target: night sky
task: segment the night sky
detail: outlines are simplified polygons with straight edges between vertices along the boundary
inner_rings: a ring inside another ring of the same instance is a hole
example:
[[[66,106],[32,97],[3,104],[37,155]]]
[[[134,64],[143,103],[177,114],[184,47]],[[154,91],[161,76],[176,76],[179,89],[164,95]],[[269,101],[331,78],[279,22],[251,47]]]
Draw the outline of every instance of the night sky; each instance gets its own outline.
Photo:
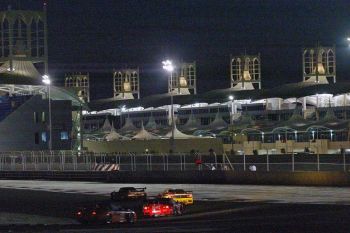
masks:
[[[273,86],[302,80],[301,59],[302,48],[306,46],[315,46],[318,41],[322,45],[337,45],[337,81],[350,81],[348,74],[350,70],[350,50],[345,39],[350,32],[350,0],[336,1],[298,0],[253,0],[249,1],[225,0],[220,1],[194,0],[155,1],[151,0],[48,0],[49,62],[50,73],[58,84],[62,84],[65,71],[91,71],[91,90],[92,98],[104,98],[112,96],[112,68],[141,67],[141,96],[167,92],[167,75],[161,68],[161,61],[167,58],[186,61],[197,61],[198,92],[202,92],[214,89],[229,87],[229,55],[252,54],[261,53],[262,62],[262,86],[266,88]],[[5,10],[9,4],[15,9],[26,9],[37,10],[42,8],[42,0],[1,0],[0,9]]]

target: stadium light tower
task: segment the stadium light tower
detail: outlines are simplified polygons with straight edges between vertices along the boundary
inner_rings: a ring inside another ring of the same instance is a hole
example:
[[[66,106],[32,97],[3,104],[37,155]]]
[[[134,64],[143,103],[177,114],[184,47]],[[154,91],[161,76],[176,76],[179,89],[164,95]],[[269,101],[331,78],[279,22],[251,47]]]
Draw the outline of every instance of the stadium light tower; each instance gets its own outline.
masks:
[[[170,144],[171,149],[172,154],[174,151],[175,146],[174,145],[174,131],[175,127],[174,120],[174,114],[173,97],[173,92],[172,89],[170,93],[171,103],[171,137],[170,139],[171,145]],[[163,66],[163,69],[170,73],[170,84],[172,85],[173,72],[175,67],[174,66],[170,60],[166,60],[162,62]]]
[[[232,126],[233,121],[234,107],[233,102],[234,98],[231,94],[229,97],[229,98],[231,106],[230,113],[230,123]]]
[[[231,138],[231,153],[233,150],[233,121],[234,107],[233,103],[234,97],[233,95],[230,95],[229,98],[231,106],[230,113],[230,122]]]
[[[51,152],[52,148],[52,130],[51,113],[51,96],[50,92],[51,86],[51,81],[49,76],[45,74],[45,75],[42,76],[42,81],[47,87],[48,93],[48,97],[49,113],[49,149]]]

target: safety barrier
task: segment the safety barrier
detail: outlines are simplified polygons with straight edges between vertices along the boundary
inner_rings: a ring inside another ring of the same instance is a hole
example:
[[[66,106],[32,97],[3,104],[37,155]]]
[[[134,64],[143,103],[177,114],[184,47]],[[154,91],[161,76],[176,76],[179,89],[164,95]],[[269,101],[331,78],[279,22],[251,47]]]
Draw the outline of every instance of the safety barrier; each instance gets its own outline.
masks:
[[[220,170],[225,171],[229,170],[242,171],[264,171],[269,172],[292,171],[349,171],[349,160],[346,154],[338,155],[300,154],[268,155],[218,155],[214,153],[208,154],[200,154],[196,153],[188,154],[183,153],[165,154],[156,154],[116,153],[91,153],[84,151],[79,152],[73,151],[20,151],[16,152],[0,152],[0,171],[116,171],[167,171]]]

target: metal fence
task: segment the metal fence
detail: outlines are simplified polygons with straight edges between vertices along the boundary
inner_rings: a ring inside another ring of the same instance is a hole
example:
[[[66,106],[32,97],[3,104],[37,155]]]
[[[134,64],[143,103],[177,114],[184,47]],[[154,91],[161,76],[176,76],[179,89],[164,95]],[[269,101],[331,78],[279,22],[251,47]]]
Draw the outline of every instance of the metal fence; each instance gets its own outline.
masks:
[[[94,153],[70,151],[23,151],[19,152],[7,152],[0,153],[0,171],[92,171],[96,169],[96,165],[107,164],[116,164],[119,171],[150,171],[161,170],[166,171],[170,170],[174,171],[195,170],[224,170],[247,171],[251,170],[272,172],[275,171],[348,171],[350,168],[350,158],[345,154],[324,155],[310,154],[259,155],[235,155],[198,154],[146,154],[126,153],[122,154],[118,153]]]

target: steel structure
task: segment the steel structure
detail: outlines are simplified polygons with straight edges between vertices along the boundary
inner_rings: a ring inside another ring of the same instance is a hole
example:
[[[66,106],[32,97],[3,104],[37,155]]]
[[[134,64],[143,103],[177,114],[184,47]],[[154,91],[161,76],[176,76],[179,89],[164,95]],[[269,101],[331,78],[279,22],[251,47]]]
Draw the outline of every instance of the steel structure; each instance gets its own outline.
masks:
[[[2,63],[9,62],[10,66],[10,71],[12,71],[14,67],[14,61],[29,61],[33,63],[44,63],[44,73],[47,73],[48,69],[47,33],[46,6],[44,5],[44,11],[33,11],[11,10],[0,12],[0,33],[1,37],[0,62]]]
[[[86,102],[90,102],[90,97],[89,78],[89,73],[83,73],[79,72],[81,73],[69,73],[65,74],[65,88],[71,90],[73,90],[78,97]]]
[[[114,98],[117,99],[132,99],[136,98],[139,99],[140,97],[140,89],[139,74],[139,70],[138,68],[136,69],[124,69],[114,70],[113,75],[113,80]]]
[[[235,56],[231,56],[230,61],[230,72],[231,88],[238,90],[248,90],[255,89],[254,84],[257,84],[259,89],[261,89],[261,65],[260,54],[256,55],[249,55]]]
[[[184,95],[193,94],[197,94],[197,84],[196,65],[196,61],[189,63],[180,63],[179,67],[175,67],[175,69],[173,72],[173,76],[172,80],[168,79],[168,93],[179,94],[186,94]]]
[[[336,58],[335,47],[322,47],[318,46],[314,48],[305,48],[303,51],[303,82],[311,82],[327,84],[328,83],[328,79],[332,79],[333,83],[337,82],[336,81]]]
[[[44,6],[43,11],[37,11],[9,10],[0,12],[0,74],[10,75],[15,78],[13,80],[9,80],[0,85],[0,91],[3,93],[26,95],[27,94],[43,94],[46,88],[41,86],[41,75],[37,69],[40,69],[44,74],[48,74],[48,60],[47,37],[46,3]]]

